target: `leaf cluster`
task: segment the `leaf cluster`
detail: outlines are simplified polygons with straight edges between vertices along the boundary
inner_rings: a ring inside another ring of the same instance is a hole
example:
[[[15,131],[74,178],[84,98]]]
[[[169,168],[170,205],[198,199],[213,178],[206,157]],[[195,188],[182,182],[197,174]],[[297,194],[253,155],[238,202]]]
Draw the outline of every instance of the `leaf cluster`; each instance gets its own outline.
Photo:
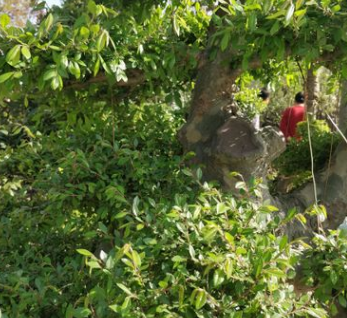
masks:
[[[276,208],[268,205],[256,204],[249,199],[259,195],[256,183],[250,185],[239,182],[242,195],[239,199],[220,192],[215,187],[201,183],[201,169],[195,172],[185,168],[175,135],[182,115],[176,110],[166,105],[126,103],[118,105],[116,114],[102,101],[76,105],[74,111],[64,112],[61,107],[37,107],[29,116],[31,137],[14,144],[9,143],[0,151],[1,247],[2,252],[0,308],[3,316],[98,317],[231,317],[290,317],[303,316],[324,317],[324,312],[309,298],[298,299],[287,280],[294,275],[300,252],[278,229],[295,215],[284,219],[277,215]]]
[[[274,161],[273,165],[279,172],[280,175],[291,176],[311,170],[311,154],[309,144],[309,139],[307,125],[307,121],[298,124],[298,133],[301,137],[300,140],[292,139],[288,142],[286,150],[281,156]],[[326,165],[334,150],[337,146],[340,140],[340,137],[337,132],[332,132],[324,120],[316,120],[310,123],[310,136],[312,141],[313,161],[315,171],[319,171]]]
[[[346,257],[346,253],[347,243],[345,230],[341,230],[336,231],[332,231],[327,235],[316,234],[313,240],[315,246],[313,250],[308,250],[303,261],[302,268],[304,279],[308,285],[315,286],[314,291],[315,295],[329,311],[332,315],[336,315],[338,311],[337,306],[339,305],[347,309],[347,281],[345,273],[347,264]]]

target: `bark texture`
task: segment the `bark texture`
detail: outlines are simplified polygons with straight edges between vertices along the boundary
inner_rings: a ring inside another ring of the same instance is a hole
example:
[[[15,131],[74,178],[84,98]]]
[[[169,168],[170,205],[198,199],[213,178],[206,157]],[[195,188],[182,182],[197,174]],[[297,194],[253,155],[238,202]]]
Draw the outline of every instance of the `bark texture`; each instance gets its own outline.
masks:
[[[270,127],[256,131],[252,124],[249,120],[232,116],[231,108],[233,89],[235,81],[242,71],[240,68],[232,68],[228,60],[231,52],[219,54],[212,62],[206,58],[198,74],[195,91],[193,97],[191,111],[187,122],[182,128],[179,134],[180,139],[186,151],[194,151],[196,155],[194,163],[202,164],[204,168],[204,175],[207,180],[218,180],[227,190],[233,190],[237,180],[229,176],[231,171],[240,172],[247,181],[251,177],[264,177],[267,170],[267,165],[285,149],[284,141],[279,131]],[[251,67],[256,67],[261,64],[258,60],[251,61]],[[264,197],[268,197],[267,191]]]
[[[323,229],[336,229],[343,221],[347,215],[347,145],[342,141],[336,150],[330,163],[328,163],[324,171],[316,175],[316,185],[318,202],[326,207],[327,211],[327,219],[322,223]],[[282,196],[278,198],[283,210],[285,211],[292,207],[295,207],[302,211],[311,205],[315,203],[314,186],[312,182],[302,188],[289,195]],[[308,224],[304,227],[298,223],[287,230],[292,238],[296,237],[309,236],[313,231],[317,231],[317,217],[312,217],[308,219]]]
[[[316,111],[318,102],[317,103],[318,95],[318,82],[317,77],[314,73],[314,70],[312,66],[311,68],[309,68],[307,72],[306,83],[306,109],[307,113],[312,115],[314,116]]]
[[[347,130],[347,80],[343,80],[341,84],[340,106],[339,109],[340,109],[338,117],[338,125],[340,129],[342,132],[346,132]]]
[[[195,162],[204,165],[204,177],[208,180],[218,180],[226,190],[234,191],[236,181],[230,176],[230,172],[235,171],[241,173],[246,181],[252,177],[262,177],[264,181],[268,165],[281,153],[285,150],[285,144],[281,132],[271,127],[267,127],[256,132],[251,122],[242,118],[232,117],[230,109],[234,81],[240,73],[240,69],[232,70],[224,54],[220,54],[214,61],[206,60],[199,72],[192,103],[191,112],[187,122],[182,128],[179,134],[180,139],[186,151],[192,151],[196,153]],[[347,144],[341,143],[335,153],[331,162],[322,173],[316,176],[316,186],[319,203],[326,206],[328,213],[327,220],[321,224],[326,229],[334,229],[339,226],[347,215]],[[263,199],[269,199],[282,210],[280,212],[283,216],[289,209],[294,207],[301,212],[311,205],[315,203],[314,186],[312,182],[291,194],[271,198],[267,190],[263,190]],[[309,217],[305,226],[298,222],[291,224],[284,230],[290,239],[301,237],[310,237],[317,228],[317,216]],[[336,317],[347,317],[346,309],[340,308]],[[307,286],[296,284],[297,292],[306,292]],[[258,66],[255,61],[252,66]],[[304,288],[300,291],[300,286]]]
[[[241,69],[233,67],[228,62],[228,53],[219,53],[216,59],[210,60],[205,56],[205,61],[199,71],[192,101],[191,111],[187,122],[180,131],[179,136],[185,150],[195,152],[194,163],[203,165],[205,179],[219,181],[226,190],[233,191],[237,180],[230,176],[230,172],[235,171],[242,174],[246,181],[253,177],[262,177],[264,181],[268,166],[273,160],[285,150],[285,144],[281,133],[276,128],[266,127],[256,132],[251,122],[244,118],[233,117],[231,113],[232,94],[235,80],[241,74]],[[328,211],[328,218],[323,224],[324,228],[334,229],[341,223],[347,215],[347,146],[342,142],[334,154],[329,166],[322,172],[316,176],[316,185],[319,204],[325,205]],[[263,190],[263,197],[266,199],[270,198],[284,213],[293,207],[303,210],[315,203],[314,185],[310,183],[291,194],[271,198],[267,190]],[[310,236],[313,231],[317,231],[317,217],[312,217],[305,228],[299,224],[291,226],[287,230],[290,237]],[[255,60],[250,64],[253,68],[261,65]]]

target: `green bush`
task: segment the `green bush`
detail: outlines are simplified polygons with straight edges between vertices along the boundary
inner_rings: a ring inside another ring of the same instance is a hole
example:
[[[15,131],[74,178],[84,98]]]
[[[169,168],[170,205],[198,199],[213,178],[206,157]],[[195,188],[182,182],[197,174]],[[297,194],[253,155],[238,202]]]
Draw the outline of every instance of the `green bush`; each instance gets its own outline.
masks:
[[[117,114],[104,110],[102,102],[65,112],[60,109],[37,109],[31,118],[33,136],[0,151],[0,246],[1,250],[0,277],[0,310],[3,317],[207,317],[325,317],[324,310],[309,296],[298,298],[287,281],[295,275],[295,267],[300,257],[300,250],[279,233],[281,226],[292,218],[282,219],[277,215],[274,207],[254,203],[251,199],[258,195],[257,186],[240,183],[241,197],[237,199],[201,182],[201,170],[191,171],[184,167],[184,158],[175,136],[182,115],[167,105],[119,105]]]
[[[278,230],[281,219],[271,217],[276,209],[270,206],[257,206],[251,203],[248,197],[238,200],[229,195],[224,195],[206,185],[197,194],[176,193],[173,200],[159,203],[155,200],[149,199],[140,200],[136,197],[129,211],[116,216],[125,226],[131,226],[131,234],[126,237],[119,229],[111,235],[114,246],[99,257],[84,249],[77,250],[80,254],[84,255],[91,274],[95,278],[96,284],[85,296],[84,302],[101,317],[112,317],[114,311],[121,317],[284,317],[309,316],[324,317],[324,310],[313,308],[309,298],[297,299],[292,286],[285,281],[296,274],[293,272],[300,253],[288,241],[287,236],[274,236],[274,231]]]
[[[309,144],[309,139],[308,135],[307,122],[302,122],[298,124],[297,130],[302,139],[298,140],[293,138],[288,142],[286,150],[281,156],[274,161],[274,167],[279,170],[279,174],[288,176],[311,170],[311,156]],[[338,134],[330,130],[325,121],[321,120],[315,120],[310,125],[310,133],[312,144],[313,160],[315,171],[319,171],[328,162],[333,150],[335,149],[340,139]]]
[[[30,120],[39,124],[32,126],[33,138],[29,139],[25,138],[15,143],[7,143],[4,150],[0,150],[0,218],[0,245],[2,252],[0,286],[1,290],[0,305],[3,315],[10,317],[64,317],[68,304],[77,301],[88,285],[87,271],[82,268],[81,257],[76,256],[76,249],[82,246],[93,250],[104,240],[103,233],[99,230],[98,223],[102,228],[115,226],[113,216],[129,207],[128,198],[146,196],[153,192],[159,197],[171,197],[171,187],[180,182],[186,183],[187,175],[176,180],[176,175],[180,168],[182,158],[178,155],[180,148],[174,136],[180,121],[175,118],[178,114],[166,106],[141,105],[120,105],[118,115],[114,117],[110,111],[103,111],[103,104],[77,107],[67,114],[60,109],[42,107],[36,110]],[[48,123],[41,118],[50,118]]]
[[[308,286],[312,286],[314,291],[314,295],[326,309],[330,312],[333,317],[337,312],[337,304],[347,309],[347,278],[346,274],[347,264],[347,238],[345,230],[343,231],[332,231],[327,235],[316,234],[313,240],[314,248],[307,250],[302,264],[304,280]]]

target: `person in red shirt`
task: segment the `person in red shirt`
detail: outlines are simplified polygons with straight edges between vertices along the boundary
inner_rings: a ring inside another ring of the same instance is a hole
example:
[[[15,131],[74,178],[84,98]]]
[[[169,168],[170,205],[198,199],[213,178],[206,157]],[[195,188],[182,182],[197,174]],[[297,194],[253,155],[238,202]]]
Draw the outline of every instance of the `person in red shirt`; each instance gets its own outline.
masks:
[[[280,124],[280,129],[284,135],[287,142],[290,138],[296,137],[294,138],[299,139],[299,137],[296,133],[296,128],[298,123],[304,120],[305,115],[304,98],[304,93],[300,92],[296,94],[295,99],[295,104],[291,107],[286,108],[283,113],[282,116]]]

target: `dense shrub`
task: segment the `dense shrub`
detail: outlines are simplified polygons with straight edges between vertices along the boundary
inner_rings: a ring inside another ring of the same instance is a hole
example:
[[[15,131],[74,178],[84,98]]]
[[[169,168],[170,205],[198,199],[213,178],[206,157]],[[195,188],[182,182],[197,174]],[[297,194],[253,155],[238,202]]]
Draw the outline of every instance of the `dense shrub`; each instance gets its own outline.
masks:
[[[280,233],[281,226],[295,215],[282,220],[276,213],[275,207],[253,203],[259,192],[256,184],[238,183],[241,192],[239,198],[219,192],[215,187],[201,183],[201,170],[192,171],[184,167],[179,145],[175,137],[181,114],[166,105],[119,105],[117,115],[105,110],[101,102],[67,113],[57,109],[37,109],[31,119],[33,136],[14,145],[9,144],[0,153],[0,218],[0,246],[2,253],[0,267],[0,308],[3,317],[241,317],[325,317],[324,310],[310,296],[298,297],[287,280],[295,275],[295,267],[300,257],[300,249]],[[48,126],[42,118],[50,118]]]
[[[229,195],[224,195],[206,185],[196,193],[176,193],[173,200],[159,203],[151,199],[141,201],[135,198],[131,210],[116,217],[125,225],[132,227],[131,233],[126,238],[121,231],[114,231],[112,238],[115,243],[110,251],[102,252],[99,258],[83,249],[77,251],[86,257],[86,263],[97,282],[85,297],[85,302],[101,317],[112,317],[112,310],[122,317],[288,317],[311,315],[319,317],[324,313],[321,309],[311,308],[312,303],[307,303],[307,298],[297,299],[292,286],[285,281],[294,275],[293,269],[298,260],[299,251],[292,247],[285,236],[277,236],[273,234],[279,228],[280,218],[274,218],[270,215],[277,209],[270,206],[257,206],[251,203],[248,197],[237,200]]]
[[[269,174],[271,192],[275,195],[279,192],[289,192],[305,184],[312,179],[312,169],[310,145],[309,140],[307,122],[302,122],[298,124],[298,132],[301,137],[298,139],[293,138],[288,141],[286,150],[272,163],[272,168]],[[323,169],[329,163],[333,153],[341,139],[340,135],[336,132],[332,132],[324,120],[314,120],[310,125],[310,132],[312,151],[313,164],[315,173]]]
[[[309,144],[309,139],[307,126],[307,122],[302,122],[298,124],[298,133],[301,137],[300,140],[293,138],[288,142],[286,151],[278,158],[274,161],[274,167],[279,170],[279,174],[288,176],[311,170],[311,156]],[[310,123],[310,135],[312,143],[313,160],[315,171],[318,171],[323,168],[326,163],[329,162],[329,158],[332,154],[332,152],[336,147],[340,139],[338,134],[331,131],[325,121],[321,120],[317,120]]]
[[[347,264],[347,242],[346,229],[339,231],[330,231],[329,235],[316,234],[313,240],[314,248],[306,251],[302,266],[304,279],[307,285],[312,287],[315,296],[321,303],[331,314],[332,316],[336,314],[338,310],[337,307],[339,305],[347,309],[347,278],[346,274]]]
[[[0,306],[1,310],[10,317],[64,317],[68,304],[78,300],[87,285],[80,257],[76,257],[76,249],[82,246],[94,250],[104,238],[104,233],[99,231],[98,223],[102,228],[114,226],[114,215],[129,208],[128,198],[146,196],[150,193],[156,193],[158,197],[171,197],[171,186],[180,182],[186,183],[187,176],[183,175],[176,183],[176,175],[180,169],[181,157],[177,155],[180,149],[175,138],[176,128],[181,122],[175,119],[176,113],[165,107],[149,105],[140,107],[134,105],[120,106],[118,115],[114,117],[110,111],[103,111],[103,105],[96,104],[75,109],[67,115],[60,108],[56,109],[39,108],[33,113],[32,122],[37,121],[39,125],[31,127],[34,135],[32,139],[25,138],[14,143],[5,143],[5,149],[0,152],[0,204],[0,243],[2,254],[0,286],[1,287]],[[42,118],[50,118],[47,126]]]

